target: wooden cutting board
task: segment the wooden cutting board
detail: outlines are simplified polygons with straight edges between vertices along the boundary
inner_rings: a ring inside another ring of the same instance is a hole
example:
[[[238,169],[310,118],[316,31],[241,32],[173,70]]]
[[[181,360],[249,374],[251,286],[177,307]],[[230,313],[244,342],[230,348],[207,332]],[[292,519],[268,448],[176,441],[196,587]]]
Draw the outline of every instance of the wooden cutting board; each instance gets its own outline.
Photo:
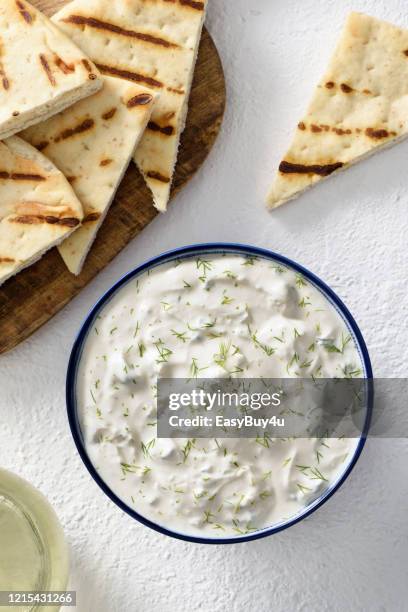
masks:
[[[117,254],[153,220],[158,213],[153,207],[150,193],[137,169],[132,162],[108,216],[88,257],[82,274],[78,277],[71,275],[65,267],[56,249],[52,250],[39,262],[5,283],[0,289],[0,354],[10,350],[28,337],[57,313],[73,298],[104,268],[110,263]],[[173,188],[173,197],[177,194],[200,167],[209,153],[219,133],[225,108],[226,96],[225,82],[222,65],[216,48],[208,32],[204,29],[190,102],[190,107],[186,129],[183,135]],[[34,5],[50,15],[67,3],[63,0],[30,0]],[[201,180],[205,180],[204,172]]]

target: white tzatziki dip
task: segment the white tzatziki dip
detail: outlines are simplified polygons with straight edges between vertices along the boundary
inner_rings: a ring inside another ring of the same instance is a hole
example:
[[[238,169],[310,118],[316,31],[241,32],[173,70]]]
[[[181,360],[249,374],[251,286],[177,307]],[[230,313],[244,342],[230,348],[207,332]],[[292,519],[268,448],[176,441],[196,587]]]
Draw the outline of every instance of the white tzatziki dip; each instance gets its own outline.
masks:
[[[234,254],[209,254],[165,263],[128,281],[103,308],[87,334],[78,368],[76,393],[78,415],[88,456],[102,479],[130,508],[154,523],[181,534],[210,538],[240,537],[294,518],[338,481],[347,468],[359,442],[355,439],[158,439],[156,429],[156,391],[158,378],[222,378],[226,376],[253,378],[359,378],[363,376],[362,361],[354,340],[342,317],[321,291],[293,270],[267,259]]]

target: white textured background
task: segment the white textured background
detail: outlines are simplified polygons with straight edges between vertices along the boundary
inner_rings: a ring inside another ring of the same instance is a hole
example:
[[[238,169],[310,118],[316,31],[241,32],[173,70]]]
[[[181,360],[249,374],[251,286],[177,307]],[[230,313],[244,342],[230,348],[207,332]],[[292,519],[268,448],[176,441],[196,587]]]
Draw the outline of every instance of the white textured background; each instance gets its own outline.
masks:
[[[408,356],[407,226],[408,210],[408,142],[336,177],[298,200],[271,214],[263,207],[263,198],[282,153],[327,62],[348,10],[361,10],[408,27],[407,2],[400,0],[210,0],[208,24],[223,58],[228,85],[229,103],[223,132],[207,164],[172,205],[169,214],[158,219],[117,258],[115,262],[50,324],[10,354],[0,358],[0,464],[29,479],[49,497],[61,518],[72,549],[73,584],[79,591],[79,612],[242,612],[264,610],[278,612],[402,612],[408,609],[408,440],[371,442],[345,487],[309,520],[277,536],[245,545],[206,547],[179,542],[157,534],[132,521],[107,500],[88,475],[75,450],[66,422],[64,395],[65,370],[73,338],[90,306],[117,278],[145,259],[166,249],[198,241],[243,241],[267,247],[300,261],[332,285],[353,312],[365,336],[377,376],[406,376]]]

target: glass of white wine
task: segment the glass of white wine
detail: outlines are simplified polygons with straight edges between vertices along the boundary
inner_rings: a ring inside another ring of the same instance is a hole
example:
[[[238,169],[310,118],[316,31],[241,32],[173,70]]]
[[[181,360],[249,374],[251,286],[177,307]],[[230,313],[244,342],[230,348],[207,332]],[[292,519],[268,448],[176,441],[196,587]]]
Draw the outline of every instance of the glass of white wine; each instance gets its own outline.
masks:
[[[61,526],[53,509],[43,495],[24,480],[0,468],[0,591],[14,592],[66,591],[69,575],[69,558],[68,549]],[[57,612],[60,608],[59,604],[40,608],[35,604],[22,604],[18,606],[1,607],[0,610],[15,612],[33,612],[39,610],[46,612]]]

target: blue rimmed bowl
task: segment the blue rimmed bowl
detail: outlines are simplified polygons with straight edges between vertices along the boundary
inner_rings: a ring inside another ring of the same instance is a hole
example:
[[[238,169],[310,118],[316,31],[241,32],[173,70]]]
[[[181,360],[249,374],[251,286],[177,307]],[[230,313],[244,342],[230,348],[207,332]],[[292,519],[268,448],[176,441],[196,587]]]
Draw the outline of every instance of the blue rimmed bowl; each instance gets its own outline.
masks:
[[[309,505],[305,507],[304,511],[289,520],[246,535],[228,538],[204,538],[178,532],[166,528],[151,521],[139,514],[120,499],[103,480],[93,465],[87,454],[78,416],[76,392],[76,381],[82,353],[88,334],[96,318],[109,301],[129,282],[145,272],[162,264],[177,260],[197,256],[221,254],[227,253],[248,256],[257,256],[285,266],[304,276],[333,306],[346,324],[360,354],[364,377],[368,381],[372,381],[373,377],[371,362],[365,342],[357,324],[350,312],[337,295],[322,281],[310,271],[290,259],[268,250],[248,245],[221,243],[208,243],[188,246],[169,251],[147,261],[123,277],[103,295],[89,313],[80,330],[73,347],[68,366],[66,386],[66,396],[68,417],[71,430],[77,449],[87,469],[95,481],[108,497],[120,508],[134,519],[160,533],[185,541],[206,544],[227,544],[251,541],[277,533],[294,525],[306,518],[327,502],[347,479],[357,462],[365,444],[371,420],[373,407],[373,391],[371,383],[367,387],[366,412],[362,432],[354,453],[341,477],[318,498]]]

